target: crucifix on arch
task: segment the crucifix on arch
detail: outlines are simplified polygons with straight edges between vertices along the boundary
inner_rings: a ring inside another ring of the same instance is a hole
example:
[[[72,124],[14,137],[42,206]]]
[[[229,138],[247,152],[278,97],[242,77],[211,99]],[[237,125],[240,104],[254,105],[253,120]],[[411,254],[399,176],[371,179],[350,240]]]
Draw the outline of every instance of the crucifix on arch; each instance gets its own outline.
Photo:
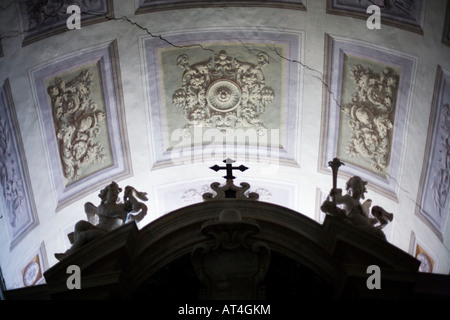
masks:
[[[248,167],[241,165],[237,167],[233,167],[232,165],[235,161],[229,158],[227,158],[227,159],[223,161],[226,165],[225,167],[221,166],[215,165],[209,168],[217,172],[220,170],[226,170],[226,176],[223,176],[224,178],[228,180],[232,180],[236,178],[236,177],[233,176],[232,171],[233,170],[239,170],[242,172],[248,169]]]

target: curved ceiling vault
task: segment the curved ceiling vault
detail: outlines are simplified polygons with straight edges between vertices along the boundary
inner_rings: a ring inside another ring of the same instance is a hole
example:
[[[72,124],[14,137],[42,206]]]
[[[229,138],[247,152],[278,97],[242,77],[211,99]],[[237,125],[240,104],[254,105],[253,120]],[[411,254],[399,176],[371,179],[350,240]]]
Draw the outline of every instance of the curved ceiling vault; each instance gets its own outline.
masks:
[[[368,181],[366,197],[394,214],[394,221],[384,229],[389,242],[423,261],[422,271],[448,274],[450,268],[449,177],[450,52],[449,11],[446,1],[404,0],[388,1],[148,1],[76,0],[68,1],[11,1],[1,6],[0,95],[0,205],[0,265],[6,288],[11,289],[42,283],[44,271],[56,263],[54,252],[62,252],[70,246],[67,236],[77,221],[85,218],[84,202],[99,203],[98,192],[114,179],[123,189],[127,184],[148,193],[149,215],[139,224],[140,228],[168,212],[202,200],[201,194],[210,191],[211,182],[223,182],[222,173],[209,169],[229,157],[250,169],[235,174],[237,183],[247,181],[262,200],[285,206],[321,223],[325,217],[319,208],[332,186],[328,162],[337,156],[346,164],[340,168],[338,186],[343,189],[348,178],[356,174]],[[381,25],[377,29],[374,13],[365,9],[375,3],[381,11]]]

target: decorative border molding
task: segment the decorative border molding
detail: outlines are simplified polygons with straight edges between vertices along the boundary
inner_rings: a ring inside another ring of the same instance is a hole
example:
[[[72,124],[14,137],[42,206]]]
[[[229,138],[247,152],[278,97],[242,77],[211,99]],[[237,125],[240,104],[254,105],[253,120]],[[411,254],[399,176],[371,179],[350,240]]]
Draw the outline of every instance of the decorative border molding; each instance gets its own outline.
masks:
[[[39,111],[41,128],[44,135],[43,139],[49,143],[45,147],[49,163],[49,170],[53,179],[54,189],[56,193],[57,205],[57,211],[87,194],[96,191],[113,179],[118,180],[132,176],[132,171],[126,129],[125,115],[117,47],[116,40],[81,50],[73,54],[62,57],[30,70],[30,77],[33,84],[33,92]],[[47,92],[46,79],[70,70],[84,66],[98,62],[107,117],[104,121],[107,121],[109,139],[111,146],[113,165],[90,175],[67,186],[63,183],[65,179],[58,149],[58,143],[54,128],[51,103]]]
[[[70,15],[66,13],[68,6],[72,4],[80,6],[82,26],[85,26],[105,21],[114,15],[113,0],[99,0],[102,2],[96,7],[96,11],[91,14],[87,13],[92,11],[84,1],[77,0],[65,1],[55,1],[48,4],[46,2],[36,3],[36,1],[33,3],[39,12],[24,12],[30,9],[30,1],[22,0],[16,4],[23,35],[22,47],[32,43],[63,32],[69,31],[66,25],[66,22]]]
[[[39,221],[28,170],[26,158],[15,108],[12,97],[9,81],[7,78],[0,88],[0,186],[0,195],[1,199],[0,204],[0,214],[5,219],[5,223],[10,243],[10,251],[28,234],[37,226],[39,225]]]
[[[426,0],[417,1],[419,8],[416,8],[417,12],[411,16],[404,15],[404,17],[389,13],[387,8],[380,7],[382,22],[384,24],[400,28],[423,35],[423,27],[426,4]],[[369,16],[366,12],[367,7],[375,3],[371,1],[367,0],[360,1],[336,0],[327,0],[327,13],[358,18],[359,19],[367,20]],[[407,12],[406,8],[397,7],[397,12]],[[395,7],[395,0],[394,3],[394,8]]]
[[[193,8],[224,7],[263,7],[306,11],[306,7],[303,0],[283,0],[255,1],[247,0],[239,1],[217,0],[213,1],[207,0],[183,0],[179,1],[167,0],[154,1],[144,0],[139,0],[138,9],[136,10],[136,14],[167,10],[176,10]]]
[[[281,94],[285,102],[285,111],[280,120],[285,124],[280,134],[269,135],[270,129],[267,135],[267,141],[273,141],[279,137],[282,147],[274,147],[252,148],[247,146],[237,147],[229,151],[229,146],[223,149],[228,155],[228,151],[236,153],[233,157],[245,155],[246,160],[258,160],[280,161],[288,165],[297,165],[297,155],[299,147],[296,137],[298,116],[301,106],[300,92],[302,88],[303,68],[297,63],[291,63],[285,59],[280,58],[277,53],[271,51],[270,44],[279,44],[287,47],[287,59],[302,60],[303,52],[303,32],[281,33],[270,30],[255,33],[237,29],[226,32],[213,30],[209,31],[192,31],[187,30],[182,33],[175,33],[164,36],[166,40],[145,36],[141,38],[142,62],[144,66],[143,70],[144,88],[146,88],[146,102],[151,130],[149,139],[152,143],[154,158],[153,162],[155,167],[161,167],[181,163],[201,161],[206,157],[210,159],[209,155],[217,151],[212,143],[200,145],[196,144],[191,148],[181,148],[188,149],[189,156],[181,155],[180,149],[170,149],[166,141],[171,139],[173,133],[165,133],[165,97],[167,93],[162,86],[163,77],[160,71],[159,50],[168,49],[178,50],[183,54],[183,48],[197,48],[208,53],[208,46],[221,45],[225,43],[233,45],[244,45],[248,43],[257,43],[265,46],[272,56],[282,60],[282,64],[285,71],[285,86]],[[189,137],[196,139],[195,133]],[[211,57],[214,52],[209,49]]]
[[[441,191],[435,189],[435,183],[438,174],[441,179],[448,181],[450,175],[449,164],[449,153],[450,151],[448,143],[449,139],[448,133],[449,127],[442,123],[450,117],[450,71],[444,69],[438,65],[437,69],[435,85],[431,108],[431,112],[428,127],[427,140],[419,186],[423,186],[418,192],[416,203],[419,203],[416,207],[415,213],[443,242],[443,233],[446,222],[450,213],[450,198],[448,185]],[[436,201],[440,203],[440,209],[435,206]],[[435,197],[445,196],[446,198],[440,200]]]
[[[322,127],[318,171],[324,173],[331,174],[327,163],[336,156],[338,146],[339,126],[340,118],[343,114],[340,105],[341,101],[343,70],[343,59],[345,54],[371,60],[401,70],[396,102],[393,133],[390,152],[389,171],[386,178],[350,163],[340,168],[340,174],[346,178],[357,175],[369,182],[372,189],[396,201],[402,163],[406,125],[411,103],[411,88],[414,87],[417,59],[404,53],[376,46],[365,42],[334,36],[327,34],[325,38],[324,78],[328,86],[323,87]]]

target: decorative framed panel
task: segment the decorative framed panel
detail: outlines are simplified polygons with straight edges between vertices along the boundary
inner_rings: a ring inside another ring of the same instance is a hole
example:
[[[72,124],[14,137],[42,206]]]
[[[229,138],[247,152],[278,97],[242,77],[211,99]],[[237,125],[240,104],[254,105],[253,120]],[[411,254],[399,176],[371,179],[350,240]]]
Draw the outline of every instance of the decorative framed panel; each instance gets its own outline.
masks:
[[[381,15],[381,23],[405,29],[416,33],[423,34],[423,24],[426,5],[426,0],[399,0],[395,1],[367,0],[327,0],[327,13],[354,17],[366,20],[370,15],[365,12],[370,5],[376,5],[380,7]]]
[[[0,197],[2,198],[0,202],[1,214],[6,222],[7,231],[10,241],[10,249],[12,250],[39,222],[27,166],[26,157],[24,150],[18,123],[10,89],[9,81],[7,79],[0,88]]]
[[[450,213],[450,147],[449,143],[450,139],[450,72],[438,66],[434,93],[429,124],[429,128],[420,184],[421,188],[419,191],[417,200],[416,213],[438,236],[442,241],[442,236],[446,222]]]
[[[137,14],[141,13],[165,10],[181,9],[203,7],[231,7],[229,6],[238,7],[267,7],[300,10],[306,10],[304,1],[300,0],[238,0],[231,1],[227,0],[214,0],[216,1],[205,0],[139,0],[139,6],[136,12]]]
[[[408,252],[415,258],[421,262],[418,272],[431,273],[436,273],[438,262],[434,256],[425,246],[416,236],[412,230],[411,234],[410,245]]]
[[[113,16],[113,0],[69,0],[52,1],[30,0],[18,0],[19,16],[23,32],[23,46],[42,39],[68,30],[66,22],[70,15],[66,12],[69,5],[77,5],[80,9],[80,15],[82,26],[104,21]]]
[[[371,187],[396,200],[396,191],[398,184],[404,144],[404,134],[410,102],[416,67],[416,59],[403,53],[361,42],[327,35],[326,46],[325,78],[328,84],[324,91],[325,97],[324,101],[320,171],[329,172],[328,162],[337,157],[347,165],[340,167],[340,172],[348,176],[357,175],[370,183]]]
[[[89,48],[33,69],[30,73],[34,87],[35,98],[39,107],[41,124],[47,146],[50,167],[57,196],[57,210],[71,202],[115,179],[120,179],[131,175],[131,171],[126,133],[117,49],[115,41]]]
[[[27,287],[41,284],[46,282],[43,274],[48,268],[48,263],[44,243],[42,242],[38,250],[34,253],[32,258],[25,263],[20,270],[20,273],[22,281],[22,286]]]
[[[302,74],[302,69],[298,63],[291,63],[288,59],[301,60],[302,33],[293,34],[262,31],[257,33],[235,30],[224,32],[190,32],[165,37],[164,41],[158,38],[142,38],[145,62],[145,85],[152,126],[152,136],[156,165],[211,159],[237,158],[244,155],[250,159],[269,159],[277,161],[295,162],[298,145],[296,132]]]

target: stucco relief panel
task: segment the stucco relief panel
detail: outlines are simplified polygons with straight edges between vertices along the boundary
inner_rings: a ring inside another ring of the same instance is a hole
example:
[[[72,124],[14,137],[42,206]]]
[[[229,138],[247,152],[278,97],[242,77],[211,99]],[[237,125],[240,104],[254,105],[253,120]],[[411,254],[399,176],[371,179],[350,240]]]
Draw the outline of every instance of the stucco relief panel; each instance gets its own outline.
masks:
[[[293,160],[295,153],[296,143],[293,135],[297,127],[296,121],[299,104],[299,92],[301,72],[298,64],[288,62],[284,57],[299,59],[301,35],[283,35],[263,32],[256,35],[237,31],[232,40],[228,34],[216,32],[204,32],[168,37],[172,46],[158,39],[143,39],[146,61],[146,81],[147,95],[153,130],[152,137],[158,162],[170,161],[195,157],[210,158],[214,156],[225,157],[231,146],[236,145],[229,156],[235,159],[237,155],[250,154],[261,157],[263,148],[266,157],[273,149],[283,158]],[[291,138],[287,138],[287,130],[291,130]]]
[[[7,232],[10,239],[10,245],[11,249],[21,241],[26,234],[39,224],[27,168],[25,155],[19,129],[16,118],[15,108],[13,103],[8,80],[6,80],[0,88],[0,179],[1,215],[6,220]]]
[[[359,175],[387,196],[396,198],[404,144],[405,126],[411,99],[411,88],[414,82],[416,58],[399,52],[372,46],[368,43],[326,35],[328,62],[325,68],[326,79],[330,85],[324,105],[322,138],[323,144],[321,148],[322,161],[321,168],[325,169],[329,160],[337,156],[346,164],[339,171],[348,175]]]
[[[187,121],[186,128],[197,126],[224,129],[239,127],[265,127],[260,118],[266,107],[275,99],[275,90],[265,84],[264,67],[269,64],[269,55],[261,50],[254,58],[255,62],[242,61],[228,55],[225,50],[221,50],[215,57],[191,65],[188,54],[182,54],[177,57],[177,65],[183,69],[182,80],[182,86],[173,93],[173,103],[182,109]]]
[[[422,219],[423,218],[435,233],[442,239],[442,235],[444,227],[450,213],[450,125],[450,72],[438,66],[437,75],[429,125],[429,129],[420,186],[422,187],[418,194],[418,204],[416,212]]]
[[[66,186],[84,178],[95,172],[102,170],[112,165],[111,145],[108,134],[103,92],[100,79],[100,67],[98,62],[85,67],[67,72],[51,78],[46,81],[46,85],[51,104],[54,127],[57,140],[60,159]]]
[[[341,108],[344,116],[340,116],[337,156],[342,160],[353,163],[365,169],[381,175],[388,173],[392,143],[392,137],[399,77],[399,71],[385,65],[369,62],[350,55],[344,56]]]
[[[114,177],[116,179],[130,175],[131,171],[124,118],[117,50],[115,41],[83,50],[79,53],[70,55],[38,67],[31,72],[35,95],[40,111],[41,126],[48,142],[47,149],[57,200],[57,209],[66,205],[84,193],[94,190]]]

